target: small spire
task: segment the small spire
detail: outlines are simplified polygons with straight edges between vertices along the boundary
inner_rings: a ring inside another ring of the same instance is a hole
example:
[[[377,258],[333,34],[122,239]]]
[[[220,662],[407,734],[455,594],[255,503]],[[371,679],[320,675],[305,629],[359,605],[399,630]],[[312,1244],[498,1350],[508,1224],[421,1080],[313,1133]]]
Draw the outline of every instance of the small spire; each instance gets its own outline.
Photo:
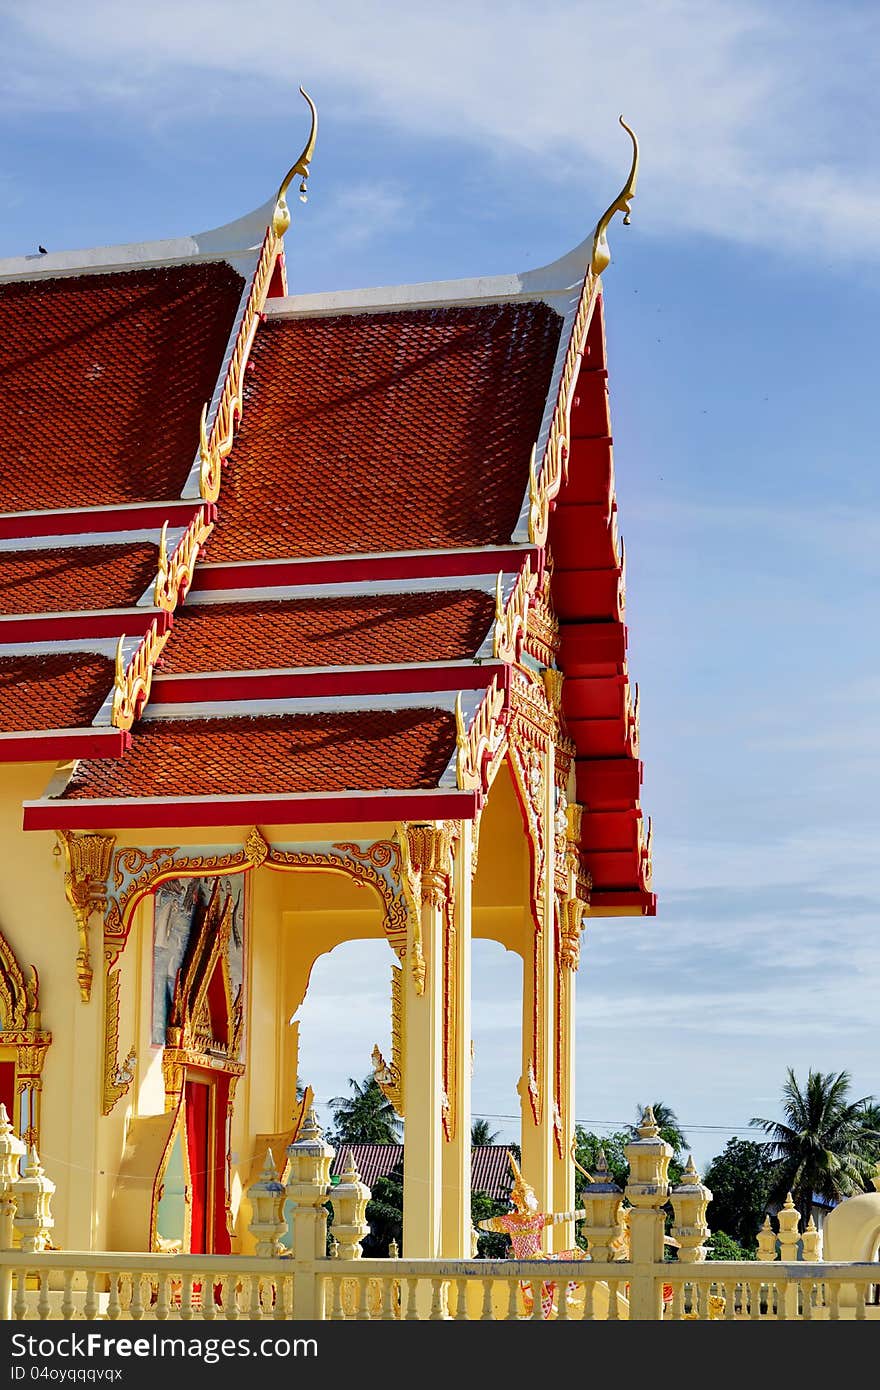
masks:
[[[261,1172],[261,1179],[270,1182],[278,1182],[278,1174],[271,1147],[267,1147],[263,1168]]]

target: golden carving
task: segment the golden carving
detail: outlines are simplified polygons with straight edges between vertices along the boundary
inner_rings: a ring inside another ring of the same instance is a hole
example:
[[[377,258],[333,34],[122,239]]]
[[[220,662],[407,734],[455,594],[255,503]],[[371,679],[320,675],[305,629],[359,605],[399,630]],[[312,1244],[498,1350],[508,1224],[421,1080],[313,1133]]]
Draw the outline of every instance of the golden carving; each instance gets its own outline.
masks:
[[[227,894],[221,901],[221,884],[216,879],[207,904],[201,904],[195,915],[184,958],[178,971],[168,1017],[162,1063],[166,1094],[166,1111],[175,1110],[179,1102],[187,1065],[208,1066],[236,1079],[245,1072],[239,1056],[243,1023],[241,988],[233,1001],[228,959],[232,920],[231,897]],[[221,978],[222,1018],[216,1014],[217,996],[212,987],[217,971]]]
[[[391,1062],[386,1062],[377,1044],[372,1051],[373,1072],[378,1085],[399,1116],[404,1117],[405,1017],[405,993],[403,989],[403,972],[400,967],[392,966],[391,977]]]
[[[465,726],[461,703],[461,693],[457,695],[455,711],[457,731],[457,784],[460,789],[477,789],[485,791],[488,784],[488,768],[498,760],[505,741],[508,721],[506,696],[495,675],[475,713],[469,729]]]
[[[270,226],[266,233],[252,281],[250,291],[227,369],[214,420],[209,433],[207,425],[208,405],[203,408],[200,424],[199,460],[200,464],[200,494],[203,500],[213,502],[218,499],[221,483],[222,464],[232,449],[236,424],[241,417],[243,406],[244,374],[271,280],[276,258],[280,249],[280,240]]]
[[[283,237],[290,225],[291,218],[286,196],[289,186],[295,176],[301,176],[300,195],[302,201],[306,201],[308,176],[310,163],[313,156],[317,136],[318,120],[316,108],[310,97],[301,86],[299,91],[309,106],[311,115],[311,129],[305,146],[301,154],[282,181],[277,195],[272,220],[272,229],[276,237]]]
[[[213,854],[180,854],[178,847],[164,847],[146,851],[135,848],[122,849],[116,855],[114,881],[117,890],[124,884],[126,874],[132,876],[123,891],[107,901],[104,922],[104,951],[113,964],[124,948],[136,904],[163,882],[176,878],[205,877],[245,872],[254,868],[263,838],[255,826],[248,836],[250,849]],[[383,906],[384,928],[390,945],[401,958],[406,954],[408,914],[402,865],[403,853],[400,838],[396,835],[394,840],[379,840],[365,847],[344,841],[333,845],[330,851],[286,850],[271,847],[262,863],[274,870],[325,870],[344,874],[370,886],[377,892]],[[260,839],[253,839],[254,830]]]
[[[172,612],[185,597],[190,587],[195,567],[201,548],[212,532],[214,523],[208,519],[206,509],[202,506],[191,520],[170,557],[167,548],[167,520],[163,525],[160,540],[159,563],[154,592],[154,602],[157,608]]]
[[[89,1002],[93,973],[91,964],[88,928],[92,913],[105,911],[107,906],[107,886],[115,835],[98,833],[79,834],[61,830],[56,832],[65,856],[65,893],[73,911],[79,937],[76,972],[83,1002]]]
[[[169,630],[160,633],[155,619],[148,628],[126,668],[124,657],[124,636],[120,637],[117,644],[115,674],[111,722],[114,727],[127,731],[140,716],[149,696],[154,665],[169,636]]]
[[[244,852],[253,866],[258,867],[264,863],[268,857],[270,852],[269,844],[256,826],[251,829],[246,838],[244,846]]]
[[[633,155],[631,169],[623,189],[600,218],[595,229],[590,269],[594,276],[600,276],[610,263],[611,257],[607,239],[607,230],[614,216],[618,211],[624,214],[623,221],[624,225],[629,225],[631,220],[630,204],[635,194],[638,170],[639,154],[637,138],[622,116],[618,117],[620,124],[630,137],[633,148]]]
[[[428,904],[437,909],[444,907],[449,895],[451,876],[451,853],[457,830],[453,822],[435,823],[411,823],[406,826],[406,833],[409,850],[409,863],[416,894],[422,905]]]
[[[443,966],[444,976],[443,987],[442,1056],[443,1098],[442,1123],[446,1140],[451,1141],[455,1137],[457,1112],[457,1056],[456,1052],[458,961],[458,939],[455,921],[454,881],[451,876],[443,914]]]
[[[133,1045],[124,1061],[120,1064],[118,1056],[120,973],[118,969],[108,971],[106,975],[106,994],[104,1020],[104,1066],[102,1112],[105,1116],[110,1114],[118,1101],[127,1093],[134,1079],[136,1051]]]
[[[532,571],[530,557],[527,556],[524,564],[518,575],[506,606],[503,600],[503,571],[499,571],[496,583],[496,605],[493,635],[493,654],[495,658],[512,664],[519,660],[528,626],[530,600],[537,586],[537,575]]]

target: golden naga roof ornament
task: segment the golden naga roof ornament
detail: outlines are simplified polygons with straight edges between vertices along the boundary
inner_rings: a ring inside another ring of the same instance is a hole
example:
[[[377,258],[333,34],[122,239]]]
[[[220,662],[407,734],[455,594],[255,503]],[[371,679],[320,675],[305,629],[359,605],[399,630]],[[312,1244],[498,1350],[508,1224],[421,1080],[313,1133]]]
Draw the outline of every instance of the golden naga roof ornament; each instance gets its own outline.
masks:
[[[279,188],[272,217],[272,229],[277,237],[282,237],[290,226],[291,216],[286,197],[289,186],[295,176],[299,175],[301,179],[299,191],[301,201],[307,201],[307,182],[309,174],[309,168],[316,142],[318,123],[317,111],[314,102],[301,86],[300,91],[311,111],[311,130],[305,146],[299,158],[283,179]]]
[[[616,212],[622,212],[624,225],[629,225],[631,220],[630,203],[635,194],[638,169],[639,155],[638,142],[635,134],[621,115],[618,122],[630,136],[633,147],[633,156],[631,169],[624,187],[599,220],[594,234],[591,267],[592,275],[600,276],[610,263],[611,257],[607,239],[607,230]]]

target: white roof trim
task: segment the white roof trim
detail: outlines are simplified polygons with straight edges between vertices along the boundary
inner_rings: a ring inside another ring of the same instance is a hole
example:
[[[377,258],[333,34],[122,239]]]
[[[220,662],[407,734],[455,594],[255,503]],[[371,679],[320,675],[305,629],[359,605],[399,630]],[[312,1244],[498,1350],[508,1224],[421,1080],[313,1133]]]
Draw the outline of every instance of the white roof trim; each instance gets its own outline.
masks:
[[[226,260],[248,280],[252,274],[256,256],[274,209],[274,197],[259,208],[223,226],[191,235],[149,242],[139,242],[76,250],[33,254],[0,259],[0,282],[99,273],[117,272],[149,267],[203,261]]]
[[[11,643],[0,642],[0,659],[47,655],[90,653],[114,660],[118,643],[118,637],[77,638]],[[124,648],[128,660],[142,640],[142,636],[133,636],[127,639]]]
[[[253,668],[205,672],[189,671],[161,674],[157,673],[153,675],[152,688],[154,692],[164,683],[182,680],[216,681],[233,678],[256,679],[281,676],[292,678],[332,675],[360,675],[366,673],[377,673],[420,670],[448,669],[453,668],[469,671],[482,664],[474,659],[466,659],[452,661],[435,661],[350,665],[274,668]],[[496,665],[504,665],[501,661],[493,658]]]
[[[378,797],[396,799],[402,796],[422,799],[436,796],[438,789],[466,800],[472,793],[465,789],[441,785],[431,788],[381,788],[373,790],[354,790],[287,793],[277,792],[213,795],[203,796],[125,797],[82,798],[72,799],[67,805],[83,807],[126,807],[146,805],[158,808],[180,804],[214,806],[221,800],[223,804],[233,806],[261,801],[297,803],[320,802],[330,799],[350,802],[356,806],[359,801]],[[75,766],[64,764],[55,774],[49,784],[43,798],[22,802],[23,808],[41,808],[55,800],[63,793],[74,774]]]
[[[593,235],[592,230],[589,236],[562,257],[541,267],[517,273],[442,281],[293,295],[267,301],[266,312],[270,317],[310,317],[511,301],[544,301],[565,317],[573,293],[579,294],[592,255]]]
[[[231,700],[213,703],[205,701],[148,705],[141,718],[141,723],[183,720],[215,720],[238,718],[258,719],[279,716],[303,716],[432,709],[454,712],[459,691],[441,690],[430,692],[411,692],[376,694]],[[468,724],[485,697],[485,687],[461,691],[462,712]],[[94,722],[103,722],[100,711]]]
[[[252,587],[231,586],[227,589],[192,590],[187,594],[186,607],[233,603],[323,600],[336,597],[375,597],[402,594],[476,591],[494,594],[498,571],[485,575],[452,575],[433,577],[371,580],[367,578],[340,583]],[[501,590],[506,601],[518,576],[518,572],[505,572]]]
[[[150,543],[158,549],[161,532],[161,525],[149,529],[97,532],[74,534],[63,534],[0,538],[0,553],[11,554],[15,553],[74,549],[125,544]],[[179,527],[168,531],[167,536],[169,555],[176,548],[186,528]]]

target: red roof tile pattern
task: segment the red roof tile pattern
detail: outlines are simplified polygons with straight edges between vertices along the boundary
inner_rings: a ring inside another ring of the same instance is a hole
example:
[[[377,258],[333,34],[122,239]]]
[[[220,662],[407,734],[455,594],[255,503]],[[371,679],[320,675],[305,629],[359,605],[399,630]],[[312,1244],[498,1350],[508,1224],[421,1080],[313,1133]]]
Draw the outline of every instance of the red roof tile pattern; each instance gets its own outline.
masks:
[[[371,1190],[378,1178],[388,1176],[404,1159],[404,1144],[395,1142],[377,1143],[341,1144],[331,1166],[331,1176],[341,1176],[345,1171],[350,1154],[353,1158],[361,1179]],[[512,1184],[512,1178],[509,1163],[509,1149],[502,1145],[487,1145],[471,1148],[471,1186],[473,1191],[483,1191],[496,1200],[507,1200]]]
[[[0,513],[165,499],[179,496],[198,448],[200,409],[213,394],[244,282],[228,263],[210,263],[117,273],[11,282],[0,285],[0,386],[4,404],[0,417]]]
[[[0,613],[8,615],[84,611],[134,606],[156,576],[158,561],[158,546],[146,543],[0,553]]]
[[[109,659],[90,653],[62,654],[0,658],[0,731],[7,733],[33,730],[74,728],[88,726],[113,687],[114,663]]]
[[[275,717],[144,721],[136,727],[133,747],[121,761],[83,760],[64,792],[65,798],[78,800],[111,797],[267,795],[325,792],[435,788],[455,749],[455,720],[450,712],[423,709]]]
[[[547,304],[530,302],[293,320],[269,319],[256,336],[240,432],[222,486],[219,524],[210,546],[211,561],[381,552],[390,549],[449,548],[506,543],[511,537],[527,488],[530,453],[538,433],[560,335],[561,319]]]
[[[474,590],[286,602],[195,605],[177,610],[172,636],[162,657],[162,674],[279,669],[298,667],[465,660],[474,657],[494,618],[494,597]]]

